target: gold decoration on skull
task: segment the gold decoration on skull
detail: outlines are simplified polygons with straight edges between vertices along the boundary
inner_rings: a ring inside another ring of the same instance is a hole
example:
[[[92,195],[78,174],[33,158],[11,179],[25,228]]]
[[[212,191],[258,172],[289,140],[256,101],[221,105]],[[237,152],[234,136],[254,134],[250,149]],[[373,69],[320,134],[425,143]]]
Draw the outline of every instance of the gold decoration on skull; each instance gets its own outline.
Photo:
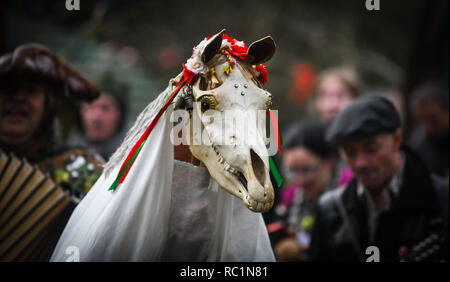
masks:
[[[222,84],[217,77],[216,73],[215,68],[214,69],[213,67],[208,70],[209,86],[210,89],[214,89],[218,87]]]
[[[269,96],[266,102],[265,108],[266,106],[266,111],[272,108],[272,100],[271,96]]]
[[[222,55],[223,53],[226,57],[228,63],[223,67],[223,72],[227,75],[231,74],[233,72],[233,68],[235,64],[235,62],[232,57],[226,49],[221,49]]]
[[[223,83],[223,75],[228,76],[233,72],[235,67],[238,67],[243,74],[245,78],[251,81],[256,85],[262,89],[262,83],[257,79],[258,73],[255,69],[255,66],[248,65],[240,63],[231,56],[226,49],[221,49],[220,53],[208,62],[207,71],[203,74],[199,76],[200,83],[199,84],[199,89],[203,91],[207,90],[211,90],[221,86]],[[215,65],[223,65],[217,70]]]
[[[214,96],[212,95],[204,95],[198,99],[198,101],[200,104],[201,112],[203,113],[209,110],[213,110],[217,108],[218,103]]]

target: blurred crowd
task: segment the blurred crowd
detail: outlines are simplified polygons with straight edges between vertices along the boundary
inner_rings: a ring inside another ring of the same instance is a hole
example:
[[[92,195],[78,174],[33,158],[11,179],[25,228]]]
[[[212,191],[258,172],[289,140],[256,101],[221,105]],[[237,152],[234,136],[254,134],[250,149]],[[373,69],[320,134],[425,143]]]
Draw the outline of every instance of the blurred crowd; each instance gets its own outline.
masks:
[[[278,261],[364,261],[369,258],[366,251],[369,246],[377,246],[377,260],[394,261],[448,260],[448,184],[449,178],[448,155],[449,114],[448,107],[449,87],[438,81],[426,81],[417,85],[411,94],[410,108],[406,109],[399,93],[392,91],[363,91],[356,71],[346,67],[332,67],[321,72],[315,82],[314,92],[310,102],[314,110],[312,115],[291,125],[284,135],[284,157],[280,162],[285,183],[278,191],[278,200],[273,210],[265,216],[272,245]],[[413,118],[413,131],[408,137],[403,133],[405,111]],[[431,239],[437,237],[438,245]]]
[[[448,260],[448,196],[449,167],[448,162],[449,86],[439,81],[421,81],[409,96],[411,106],[406,108],[398,94],[391,91],[376,93],[363,90],[357,72],[351,68],[338,66],[323,70],[317,77],[309,103],[314,109],[310,116],[294,122],[284,133],[284,156],[277,159],[284,181],[282,187],[276,189],[276,201],[272,210],[263,216],[277,261],[364,261],[369,257],[366,251],[369,246],[377,247],[381,261],[436,260]],[[108,72],[92,83],[42,45],[25,44],[0,57],[0,149],[36,164],[72,195],[76,204],[87,193],[101,173],[102,167],[122,141],[129,126],[127,122],[127,85],[121,84]],[[68,134],[60,134],[62,125],[55,120],[61,103],[75,103],[77,109]],[[413,118],[412,134],[404,135],[405,112]]]

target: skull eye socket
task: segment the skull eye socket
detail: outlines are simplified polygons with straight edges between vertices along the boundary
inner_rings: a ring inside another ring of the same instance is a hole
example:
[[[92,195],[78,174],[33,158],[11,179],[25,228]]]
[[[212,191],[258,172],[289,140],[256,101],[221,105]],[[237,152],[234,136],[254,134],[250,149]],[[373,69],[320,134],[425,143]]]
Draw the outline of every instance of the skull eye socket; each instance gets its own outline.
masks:
[[[215,98],[211,95],[206,95],[201,97],[200,96],[199,100],[202,113],[206,112],[206,111],[215,109],[217,106],[217,102]]]
[[[201,108],[204,113],[206,111],[209,110],[210,106],[210,104],[206,102],[202,102],[201,104]]]

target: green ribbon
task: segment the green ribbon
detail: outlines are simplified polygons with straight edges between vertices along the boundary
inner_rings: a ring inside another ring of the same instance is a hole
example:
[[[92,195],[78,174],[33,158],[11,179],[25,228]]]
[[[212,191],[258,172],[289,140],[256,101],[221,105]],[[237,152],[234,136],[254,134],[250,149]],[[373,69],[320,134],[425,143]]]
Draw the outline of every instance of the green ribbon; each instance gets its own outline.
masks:
[[[116,189],[118,185],[120,185],[124,180],[135,160],[149,137],[151,132],[154,128],[159,119],[168,106],[172,101],[175,96],[181,88],[185,82],[184,80],[180,80],[175,90],[167,96],[165,103],[156,116],[152,121],[140,138],[133,147],[121,167],[117,177],[108,190],[110,191]]]
[[[279,189],[281,187],[283,180],[271,156],[269,156],[269,164],[271,172],[275,179],[276,183]]]
[[[128,169],[134,162],[142,148],[146,142],[147,139],[145,139],[138,149],[134,154],[130,160],[131,161],[127,162],[123,169],[122,169],[117,177],[113,183],[108,190],[110,191],[115,189],[118,185],[120,180]]]

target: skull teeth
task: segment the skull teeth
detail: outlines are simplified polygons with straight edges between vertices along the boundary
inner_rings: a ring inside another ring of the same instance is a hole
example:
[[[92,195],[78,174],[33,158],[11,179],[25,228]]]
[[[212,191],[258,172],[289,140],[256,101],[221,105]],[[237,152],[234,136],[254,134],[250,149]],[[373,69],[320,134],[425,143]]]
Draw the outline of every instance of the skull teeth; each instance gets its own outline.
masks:
[[[237,176],[239,176],[239,171],[233,167],[227,162],[225,160],[221,154],[219,153],[218,149],[214,146],[212,146],[214,151],[215,151],[218,157],[218,162],[223,165],[224,169],[229,172]]]
[[[260,202],[252,199],[248,199],[248,197],[247,196],[248,205],[250,209],[250,210],[258,212],[265,211],[269,210],[271,207],[271,203]]]

